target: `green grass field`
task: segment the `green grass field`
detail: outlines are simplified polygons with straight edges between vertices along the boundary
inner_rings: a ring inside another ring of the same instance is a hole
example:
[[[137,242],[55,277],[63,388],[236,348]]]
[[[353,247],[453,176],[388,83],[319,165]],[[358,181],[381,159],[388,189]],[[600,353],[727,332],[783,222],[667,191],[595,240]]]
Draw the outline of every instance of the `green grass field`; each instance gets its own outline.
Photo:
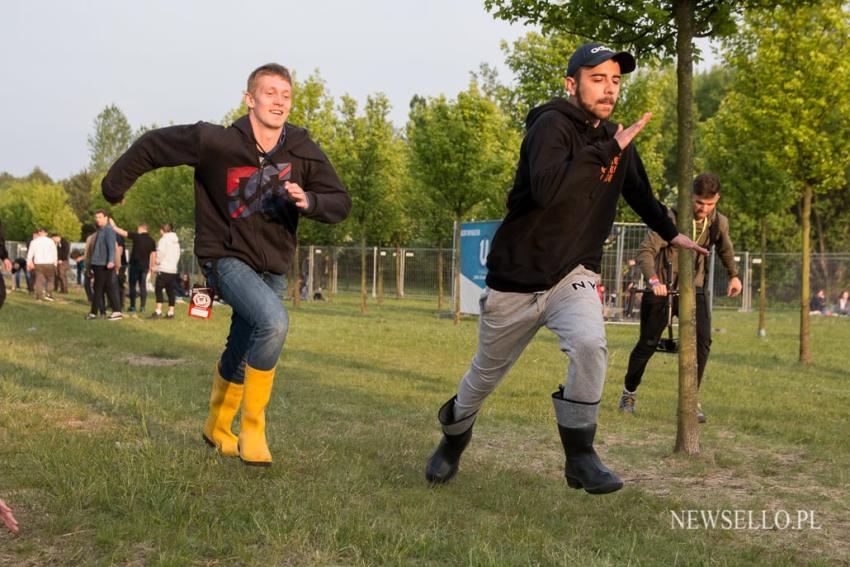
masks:
[[[211,321],[188,319],[181,304],[175,321],[83,321],[86,309],[78,294],[61,304],[39,304],[26,295],[12,292],[0,315],[0,495],[14,510],[22,528],[17,538],[0,532],[0,565],[801,565],[848,564],[850,556],[850,319],[812,318],[813,364],[797,363],[797,314],[769,314],[767,340],[755,338],[756,314],[715,312],[713,352],[701,398],[709,420],[701,429],[701,455],[689,458],[673,454],[678,365],[674,356],[659,354],[652,360],[640,391],[636,416],[618,414],[616,407],[628,354],[637,335],[637,326],[608,326],[609,372],[600,418],[599,450],[606,463],[623,477],[626,488],[612,495],[594,496],[567,488],[550,395],[564,375],[565,361],[552,334],[543,330],[483,409],[457,479],[445,487],[429,488],[423,478],[424,464],[439,439],[435,410],[452,394],[476,347],[476,322],[470,318],[458,326],[436,316],[434,303],[388,300],[362,317],[352,296],[290,310],[291,327],[266,421],[275,466],[261,470],[218,456],[200,440],[213,366],[226,337],[230,308],[216,307]],[[682,529],[672,515],[687,510],[748,510],[758,519],[786,510],[796,522],[798,511],[814,511],[814,520],[797,529]]]

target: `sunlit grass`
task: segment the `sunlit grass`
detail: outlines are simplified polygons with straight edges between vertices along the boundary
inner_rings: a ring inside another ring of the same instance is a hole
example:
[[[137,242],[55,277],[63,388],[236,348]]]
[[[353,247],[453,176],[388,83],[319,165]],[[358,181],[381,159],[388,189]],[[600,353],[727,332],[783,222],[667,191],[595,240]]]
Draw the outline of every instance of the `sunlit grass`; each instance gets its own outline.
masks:
[[[189,320],[182,305],[175,321],[83,321],[85,309],[77,295],[65,304],[43,305],[14,292],[0,315],[0,494],[15,510],[23,528],[18,538],[0,534],[0,564],[298,564],[643,565],[834,564],[848,558],[850,444],[847,440],[850,375],[847,370],[850,319],[813,319],[813,364],[797,364],[796,317],[792,312],[770,315],[767,341],[755,338],[755,315],[720,311],[714,316],[715,340],[701,398],[710,422],[701,428],[702,453],[692,459],[675,455],[676,359],[666,354],[654,356],[638,395],[638,415],[621,415],[615,410],[628,355],[637,335],[637,326],[609,326],[609,373],[600,418],[599,452],[627,483],[623,491],[600,498],[567,489],[562,474],[563,459],[549,397],[563,376],[566,364],[553,335],[542,331],[482,411],[458,478],[448,486],[432,489],[424,483],[423,465],[439,438],[435,409],[451,396],[476,347],[476,322],[470,318],[458,326],[435,316],[434,302],[388,300],[360,316],[356,297],[337,297],[333,303],[304,304],[291,314],[291,326],[268,414],[268,435],[275,462],[268,471],[249,468],[211,452],[200,439],[213,366],[226,337],[230,308],[216,307],[211,321]],[[673,509],[814,510],[821,530],[671,530],[672,510]],[[180,359],[176,365],[135,365],[129,358]]]

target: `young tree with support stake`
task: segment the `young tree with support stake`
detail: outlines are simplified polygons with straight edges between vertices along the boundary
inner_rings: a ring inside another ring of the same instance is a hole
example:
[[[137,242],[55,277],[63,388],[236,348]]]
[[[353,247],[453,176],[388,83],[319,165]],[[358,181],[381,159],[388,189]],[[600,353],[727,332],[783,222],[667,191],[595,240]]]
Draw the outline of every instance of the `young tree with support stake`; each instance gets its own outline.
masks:
[[[744,8],[755,3],[740,0],[722,1],[673,0],[659,3],[641,0],[605,1],[600,2],[585,0],[563,3],[551,3],[545,0],[484,0],[485,7],[499,19],[542,25],[545,30],[555,30],[621,46],[632,47],[638,57],[652,55],[664,57],[676,57],[678,90],[678,141],[677,170],[679,230],[688,233],[692,224],[690,184],[693,178],[693,77],[694,39],[700,37],[723,37],[733,34],[736,28],[735,18]],[[694,455],[699,452],[699,434],[697,420],[695,301],[693,283],[694,254],[688,250],[679,255],[680,291],[680,310],[679,395],[676,451]]]
[[[411,109],[408,136],[410,147],[410,169],[415,182],[424,190],[424,214],[432,218],[445,218],[449,216],[456,222],[454,302],[455,323],[459,322],[459,229],[460,223],[481,204],[497,195],[501,198],[508,190],[515,162],[519,138],[509,124],[509,119],[494,102],[483,95],[475,82],[467,90],[458,94],[456,101],[451,101],[442,96],[427,100],[416,98]]]

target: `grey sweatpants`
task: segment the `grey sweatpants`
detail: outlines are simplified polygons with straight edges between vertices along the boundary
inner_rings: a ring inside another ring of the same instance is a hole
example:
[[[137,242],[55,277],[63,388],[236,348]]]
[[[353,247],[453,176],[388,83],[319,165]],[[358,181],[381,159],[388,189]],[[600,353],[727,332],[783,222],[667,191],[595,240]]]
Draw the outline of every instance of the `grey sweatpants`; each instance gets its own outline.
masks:
[[[556,404],[558,424],[568,427],[582,427],[596,423],[607,365],[607,348],[601,303],[596,290],[597,274],[580,265],[553,287],[543,292],[527,293],[500,292],[489,288],[485,289],[480,300],[479,339],[478,348],[470,367],[460,382],[454,413],[456,421],[477,412],[488,395],[492,393],[540,328],[544,325],[558,336],[560,349],[570,358],[563,394],[565,403]]]

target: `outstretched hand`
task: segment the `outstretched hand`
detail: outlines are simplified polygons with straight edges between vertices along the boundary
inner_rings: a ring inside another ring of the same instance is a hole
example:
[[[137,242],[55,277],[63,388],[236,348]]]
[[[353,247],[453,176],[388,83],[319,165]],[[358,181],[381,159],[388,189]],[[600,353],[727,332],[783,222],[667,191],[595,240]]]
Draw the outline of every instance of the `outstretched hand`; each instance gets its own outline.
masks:
[[[625,149],[626,147],[643,128],[652,117],[652,112],[647,112],[636,122],[624,130],[622,124],[618,124],[618,129],[614,137],[617,141],[621,149]]]
[[[670,241],[670,245],[678,248],[687,249],[691,249],[700,254],[706,256],[709,254],[708,250],[700,246],[684,234],[680,233]]]

